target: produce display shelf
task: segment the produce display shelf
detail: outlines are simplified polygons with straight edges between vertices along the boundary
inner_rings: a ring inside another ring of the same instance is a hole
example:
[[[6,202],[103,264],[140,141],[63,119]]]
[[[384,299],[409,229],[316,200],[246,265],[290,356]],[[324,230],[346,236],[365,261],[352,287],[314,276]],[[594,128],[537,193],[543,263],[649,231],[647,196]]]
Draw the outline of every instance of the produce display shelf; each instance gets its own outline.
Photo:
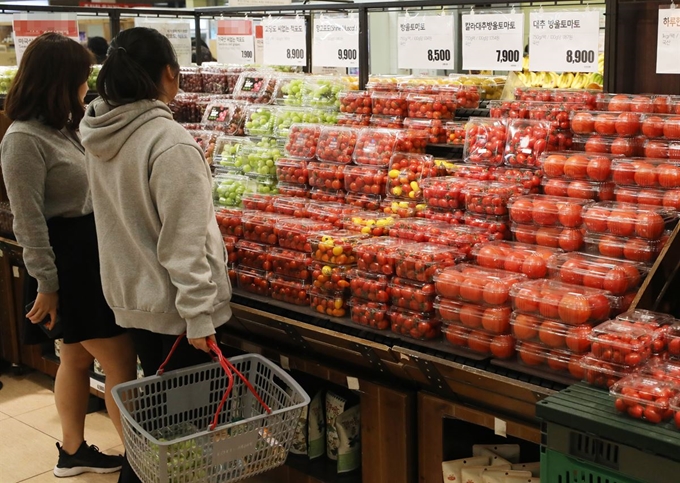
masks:
[[[541,401],[536,405],[536,415],[549,425],[554,424],[611,441],[675,461],[680,461],[680,431],[673,428],[671,424],[655,425],[622,415],[615,410],[614,401],[607,391],[579,383]],[[551,445],[549,437],[546,444]]]
[[[536,377],[546,377],[546,370],[536,369],[523,364],[514,359],[505,360],[497,359],[492,359],[490,364],[518,372],[523,372]],[[574,379],[567,376],[563,376],[558,374],[550,374],[550,379],[556,382],[562,383],[566,386],[570,386],[576,382]]]
[[[596,482],[619,483],[643,483],[642,481],[625,477],[607,469],[592,465],[554,450],[542,448],[541,461],[541,476],[545,481],[567,483]]]

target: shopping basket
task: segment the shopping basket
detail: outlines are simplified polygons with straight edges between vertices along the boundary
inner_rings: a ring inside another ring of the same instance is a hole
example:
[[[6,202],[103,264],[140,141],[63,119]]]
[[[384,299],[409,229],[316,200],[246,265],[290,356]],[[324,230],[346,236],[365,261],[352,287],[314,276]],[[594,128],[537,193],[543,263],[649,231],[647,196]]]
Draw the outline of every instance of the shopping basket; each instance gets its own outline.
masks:
[[[286,459],[302,409],[309,404],[310,398],[291,376],[262,356],[251,354],[234,357],[227,361],[222,355],[216,343],[209,342],[210,349],[218,358],[214,362],[163,373],[163,369],[172,355],[173,349],[157,375],[118,385],[112,389],[113,398],[120,409],[127,457],[131,466],[144,483],[229,483],[239,481],[282,465]]]

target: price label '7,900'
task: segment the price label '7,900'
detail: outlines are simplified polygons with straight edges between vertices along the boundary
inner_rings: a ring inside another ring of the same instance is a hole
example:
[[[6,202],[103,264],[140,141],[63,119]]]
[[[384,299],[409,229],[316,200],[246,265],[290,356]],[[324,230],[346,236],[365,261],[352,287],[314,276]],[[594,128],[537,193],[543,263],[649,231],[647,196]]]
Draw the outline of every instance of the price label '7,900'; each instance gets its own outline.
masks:
[[[470,14],[462,16],[463,64],[463,70],[504,70],[513,71],[522,70],[524,43],[524,16],[520,14]]]

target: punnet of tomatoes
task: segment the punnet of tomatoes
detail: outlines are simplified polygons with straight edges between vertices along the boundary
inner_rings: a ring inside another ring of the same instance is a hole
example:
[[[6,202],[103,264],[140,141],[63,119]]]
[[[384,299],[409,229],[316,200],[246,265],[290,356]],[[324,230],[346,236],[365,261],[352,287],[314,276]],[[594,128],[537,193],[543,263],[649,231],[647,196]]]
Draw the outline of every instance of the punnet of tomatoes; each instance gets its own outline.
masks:
[[[349,205],[357,207],[362,210],[367,211],[376,211],[380,210],[382,199],[382,195],[372,195],[357,193],[347,193],[345,199],[345,203]]]
[[[462,225],[464,222],[463,218],[466,213],[462,210],[458,210],[448,211],[430,208],[426,208],[416,212],[416,217],[426,219],[446,222],[453,225]]]
[[[536,342],[520,341],[516,341],[516,350],[518,354],[518,360],[524,365],[535,368],[548,369],[552,372],[568,375],[577,380],[583,379],[584,372],[580,365],[580,361],[585,356],[582,354],[574,354],[567,350],[555,349]]]
[[[320,126],[315,124],[293,124],[290,128],[287,142],[285,146],[285,153],[289,156],[310,160],[315,159],[317,151],[317,145],[320,134]]]
[[[238,255],[237,251],[236,246],[240,238],[233,236],[223,236],[223,239],[228,256],[228,265],[231,266],[238,262]]]
[[[676,210],[680,210],[680,189],[652,189],[636,187],[616,187],[614,190],[614,200],[618,202],[651,205],[661,207],[672,208]]]
[[[458,321],[451,321],[448,316],[449,313],[455,317],[454,313],[459,312],[465,320],[469,318],[481,319],[485,316],[476,314],[472,315],[473,311],[484,311],[482,307],[466,306],[453,302],[442,300],[438,307],[438,313],[446,314],[438,316],[442,323],[442,332],[445,339],[454,346],[469,349],[477,353],[507,360],[515,354],[515,339],[509,334],[501,334],[480,329],[481,324],[472,326],[468,321],[468,325]],[[485,309],[491,311],[497,309]]]
[[[310,268],[312,263],[312,258],[309,254],[292,250],[277,248],[271,248],[268,253],[269,269],[273,274],[282,276],[291,279],[305,281],[309,281],[311,277],[311,272]]]
[[[378,116],[405,118],[408,110],[408,106],[407,95],[400,92],[380,91],[371,93],[372,109],[372,114]]]
[[[593,386],[608,389],[621,379],[635,372],[636,368],[610,362],[602,361],[590,355],[586,355],[581,361],[581,366],[584,371],[584,380],[589,384]]]
[[[426,131],[409,128],[409,129],[401,129],[397,136],[397,141],[395,145],[395,151],[400,153],[421,154],[425,154],[429,139],[429,135]]]
[[[242,196],[243,206],[245,210],[252,210],[264,212],[274,212],[273,206],[276,196],[270,194],[254,193],[247,193]]]
[[[645,139],[643,140],[639,140],[639,146],[636,151],[636,155],[651,158],[658,158],[674,160],[680,160],[680,141],[672,141],[661,139]]]
[[[271,271],[271,262],[268,257],[271,247],[268,245],[263,244],[246,240],[239,240],[235,246],[238,256],[238,262],[241,266],[260,270]]]
[[[668,140],[680,140],[680,115],[677,114],[671,115],[645,114],[641,116],[641,131],[642,135],[648,138],[664,138]]]
[[[592,355],[598,359],[634,367],[639,367],[651,358],[654,344],[660,335],[652,326],[617,320],[610,320],[594,328],[589,337],[592,345]]]
[[[399,129],[403,129],[403,118],[401,117],[372,115],[370,121],[370,127],[376,128]]]
[[[397,254],[395,261],[395,272],[397,276],[412,280],[421,282],[432,283],[435,275],[438,271],[444,268],[455,265],[463,260],[464,256],[460,251],[455,248],[443,245],[424,243],[415,243],[396,248]]]
[[[609,234],[621,237],[639,237],[643,239],[653,241],[660,240],[663,236],[665,231],[673,229],[678,220],[678,212],[673,209],[653,206],[615,202],[601,202],[591,204],[584,210],[583,217],[585,226],[589,233],[598,234]]]
[[[334,317],[345,317],[347,313],[347,298],[341,293],[337,293],[333,294],[325,293],[318,289],[314,288],[310,288],[309,293],[310,303],[310,307],[314,309],[319,313]]]
[[[447,268],[437,273],[434,278],[436,293],[445,298],[452,300],[457,300],[467,303],[490,306],[508,306],[510,302],[510,291],[514,285],[527,280],[525,276],[517,273],[480,267],[469,264],[459,264],[459,265]]]
[[[570,114],[575,111],[584,109],[584,106],[578,103],[546,102],[536,101],[490,101],[488,106],[490,111],[490,117],[495,118],[526,119],[553,121],[553,129],[562,130],[568,130],[570,127]]]
[[[388,236],[391,228],[397,220],[397,217],[379,212],[364,211],[351,214],[346,217],[344,221],[344,229],[354,232],[370,235],[375,237],[380,236]]]
[[[564,283],[605,290],[617,296],[622,296],[636,290],[645,278],[650,269],[645,264],[624,260],[619,260],[598,255],[574,252],[555,256],[548,261],[549,276]]]
[[[344,166],[339,164],[316,162],[309,162],[308,167],[309,185],[313,188],[319,188],[330,191],[333,190],[340,190],[344,189]]]
[[[421,243],[428,242],[433,238],[441,236],[445,233],[451,231],[454,227],[446,222],[423,219],[419,219],[399,218],[390,229],[390,236]]]
[[[308,294],[309,286],[305,281],[289,279],[285,277],[277,275],[272,275],[269,277],[270,287],[270,295],[273,299],[287,303],[300,306],[309,306],[310,302]]]
[[[543,187],[543,191],[546,195],[568,197],[574,199],[602,201],[610,201],[614,200],[615,183],[611,182],[596,182],[584,180],[577,180],[571,181],[560,179],[552,179],[544,178],[541,183]]]
[[[597,94],[597,109],[601,111],[620,112],[649,113],[654,112],[654,103],[653,96],[647,95],[622,94],[614,93],[605,93],[601,92]]]
[[[463,216],[464,225],[484,228],[495,240],[509,239],[511,235],[509,218],[506,216],[484,215],[479,215],[474,213],[466,212]]]
[[[426,139],[429,144],[442,144],[446,142],[447,136],[447,132],[444,126],[444,121],[437,119],[407,118],[404,120],[403,127],[408,130],[417,131],[426,134]],[[463,132],[463,141],[464,139],[464,130]]]
[[[498,180],[499,174],[507,168],[495,166],[487,166],[471,164],[453,164],[450,175],[460,178],[486,181],[491,181]]]
[[[542,279],[548,275],[548,267],[551,259],[563,253],[562,249],[543,247],[537,245],[518,242],[495,241],[475,246],[471,252],[471,256],[479,266],[490,269],[496,269],[525,275],[528,279]]]
[[[609,154],[562,152],[552,152],[550,153],[545,153],[541,156],[540,160],[543,171],[546,177],[564,179],[569,181],[580,180],[584,180],[594,182],[603,182],[611,180],[612,176],[612,164],[616,162],[616,157]]]
[[[481,215],[487,215],[502,216],[508,214],[508,203],[511,198],[526,194],[527,192],[522,186],[516,183],[508,183],[487,181],[485,182],[480,181],[467,184],[464,189],[466,210],[469,212]]]
[[[392,307],[387,314],[392,332],[418,340],[431,340],[441,338],[441,323],[430,315],[412,311]]]
[[[572,131],[576,134],[597,134],[604,136],[633,137],[642,134],[642,114],[638,112],[629,112],[593,111],[591,112],[576,112],[572,113],[571,124]]]
[[[566,89],[538,88],[536,87],[517,87],[514,91],[515,99],[526,101],[559,102],[576,103],[583,106],[588,109],[595,109],[597,105],[597,100],[596,96],[602,92],[598,90]]]
[[[610,389],[610,394],[615,400],[615,408],[620,413],[624,413],[633,418],[643,420],[653,424],[660,424],[674,418],[675,412],[670,406],[670,401],[677,396],[680,391],[677,383],[665,381],[661,381],[651,378],[633,374],[625,377],[614,384]]]
[[[652,346],[652,353],[655,355],[664,354],[667,350],[669,355],[673,356],[670,346],[670,341],[673,339],[672,334],[673,330],[672,327],[677,323],[677,319],[669,315],[641,309],[625,312],[617,316],[616,320],[629,323],[635,325],[640,325],[646,328],[651,328],[655,333],[655,337]],[[677,343],[673,343],[674,352]]]
[[[277,178],[280,182],[296,184],[302,185],[306,185],[308,181],[307,162],[303,159],[290,158],[286,157],[284,158],[280,158],[275,162],[276,166],[276,174]]]
[[[241,209],[231,208],[225,208],[215,207],[215,213],[220,232],[223,236],[230,236],[243,237],[243,232],[242,218],[243,212]]]
[[[373,302],[358,298],[352,297],[348,303],[350,308],[351,320],[358,325],[365,326],[380,330],[390,330],[390,323],[387,316],[388,306],[383,303]]]
[[[623,237],[606,234],[588,234],[584,237],[585,251],[592,254],[598,254],[606,257],[622,259],[651,264],[656,260],[668,238],[668,234],[664,233],[660,240],[654,241],[639,237]]]
[[[331,163],[348,164],[352,162],[354,150],[356,145],[358,134],[358,129],[353,127],[331,126],[321,126],[317,147],[316,155],[318,160]]]
[[[387,180],[387,195],[391,196],[398,199],[413,200],[421,200],[423,196],[421,185],[423,179],[438,175],[438,170],[435,165],[433,157],[429,155],[417,154],[396,153],[392,156],[389,164]]]
[[[640,158],[636,159],[615,159],[612,165],[613,179],[617,186],[629,186],[650,189],[667,189],[680,188],[680,162],[663,159],[655,159]]]
[[[310,194],[310,189],[308,186],[288,183],[282,182],[277,183],[277,188],[279,192],[279,195],[287,197],[295,197],[304,199],[309,198]]]
[[[482,228],[463,225],[449,225],[449,228],[439,235],[429,238],[431,243],[453,247],[459,250],[465,259],[471,259],[471,252],[479,246],[490,243],[493,238],[486,230]]]
[[[353,127],[357,128],[368,127],[370,126],[371,114],[340,113],[337,116],[337,125],[344,127]]]
[[[383,195],[386,190],[388,173],[387,169],[370,166],[352,166],[344,166],[344,189],[350,193],[359,193],[371,195]]]
[[[585,324],[577,326],[572,326],[553,319],[537,316],[524,314],[515,312],[510,321],[513,336],[520,341],[524,341],[537,342],[552,349],[568,350],[573,353],[582,354],[590,351],[591,343],[588,337],[592,331],[592,326]]]
[[[301,198],[286,196],[277,196],[273,204],[274,213],[281,215],[298,218],[307,218],[307,208],[308,200],[305,198]]]
[[[452,176],[436,177],[427,178],[421,182],[421,186],[423,194],[423,198],[429,208],[444,210],[464,209],[465,205],[465,187],[469,184],[469,180]]]
[[[501,183],[514,183],[520,186],[524,191],[526,193],[538,194],[541,189],[541,184],[543,177],[543,170],[538,169],[500,168],[496,173],[497,181]]]
[[[360,165],[370,165],[380,167],[387,167],[394,152],[396,147],[399,131],[394,129],[363,128],[359,132],[353,156],[354,162]]]
[[[381,237],[377,238],[372,238],[360,241],[355,247],[355,251],[357,259],[357,268],[361,271],[391,276],[395,273],[394,268],[395,258],[397,255],[397,248],[401,247],[410,243],[405,240],[388,237]]]
[[[544,280],[534,280],[513,285],[510,289],[510,296],[514,309],[522,313],[555,319],[572,326],[576,326],[584,324],[593,324],[607,320],[612,309],[616,308],[621,299],[604,290],[562,283],[556,280]]]
[[[503,165],[506,143],[508,135],[507,124],[505,120],[471,117],[466,125],[466,133],[463,158],[467,163],[495,166]]]
[[[658,381],[671,382],[671,383],[680,384],[680,361],[676,360],[663,360],[653,359],[639,370],[637,373],[642,376],[651,378]]]
[[[454,95],[457,106],[463,109],[475,109],[479,108],[481,99],[482,92],[480,92],[480,87],[475,85],[455,85],[451,86],[442,86],[441,92],[447,96]]]
[[[480,330],[493,336],[500,335],[508,335],[512,332],[510,322],[512,314],[512,309],[508,306],[488,306],[466,303],[447,299],[440,296],[435,299],[434,305],[437,317],[445,324],[453,324],[462,326],[469,330]]]
[[[394,276],[389,285],[391,305],[400,308],[413,311],[419,313],[433,315],[434,311],[435,290],[433,283],[420,282]]]
[[[578,151],[584,151],[588,153],[610,154],[618,156],[646,156],[644,148],[644,139],[637,137],[609,136],[604,136],[597,134],[586,135],[580,134],[574,134],[573,139],[573,150]],[[663,156],[654,156],[657,157],[665,157]]]
[[[243,238],[247,240],[270,245],[278,245],[278,237],[275,231],[275,227],[276,223],[282,220],[287,220],[292,218],[272,213],[267,213],[255,211],[245,211],[242,218],[243,228]]]
[[[306,219],[287,219],[278,221],[274,228],[275,233],[278,239],[278,244],[280,247],[307,253],[311,253],[311,244],[308,240],[318,232],[331,230],[334,228],[331,223]]]
[[[345,203],[346,193],[343,189],[333,190],[335,189],[328,189],[315,187],[310,189],[309,194],[310,199],[314,201],[332,203]]]
[[[345,293],[349,287],[348,273],[352,268],[344,266],[325,264],[318,262],[314,262],[311,267],[312,279],[312,286],[324,293],[339,294]]]
[[[350,290],[352,297],[362,300],[384,304],[390,302],[390,295],[389,278],[385,275],[367,272],[356,269],[353,269],[348,272],[348,277],[350,281]]]
[[[269,295],[269,288],[268,273],[263,270],[257,270],[239,265],[236,269],[237,279],[237,284],[239,289],[265,297]]]
[[[313,260],[326,264],[339,265],[354,265],[357,261],[357,256],[355,250],[356,245],[362,241],[367,239],[369,235],[359,234],[345,230],[337,230],[324,232],[314,235],[309,238]]]
[[[400,218],[411,218],[416,217],[417,214],[427,208],[426,204],[422,202],[401,200],[393,197],[387,197],[380,202],[380,210],[384,213],[390,215],[397,216]]]
[[[654,113],[665,114],[680,114],[680,96],[676,95],[655,95],[652,96],[654,108]]]
[[[310,201],[307,207],[308,218],[315,221],[327,222],[337,229],[342,229],[344,224],[344,218],[353,213],[360,211],[360,209],[354,206],[341,203],[314,201]]]
[[[668,328],[667,335],[667,341],[668,353],[672,358],[676,359],[680,359],[680,323],[677,322]]]
[[[542,153],[548,149],[551,150],[559,149],[556,144],[556,139],[551,141],[551,123],[547,121],[538,121],[514,119],[509,121],[508,126],[508,135],[504,154],[505,164],[516,167],[536,167],[540,166],[538,159]],[[548,148],[551,143],[552,149]]]
[[[358,114],[362,114],[366,115],[371,114],[371,105],[372,107],[371,93],[364,91],[353,91],[341,91],[338,95],[338,99],[340,104],[339,109],[341,113]]]
[[[428,94],[412,93],[407,95],[407,113],[406,117],[413,118],[444,120],[453,120],[456,109],[456,98],[447,93],[441,94]]]
[[[446,144],[456,146],[463,146],[465,143],[465,121],[450,121],[445,124],[445,132]],[[438,142],[441,141],[441,137],[437,136]]]

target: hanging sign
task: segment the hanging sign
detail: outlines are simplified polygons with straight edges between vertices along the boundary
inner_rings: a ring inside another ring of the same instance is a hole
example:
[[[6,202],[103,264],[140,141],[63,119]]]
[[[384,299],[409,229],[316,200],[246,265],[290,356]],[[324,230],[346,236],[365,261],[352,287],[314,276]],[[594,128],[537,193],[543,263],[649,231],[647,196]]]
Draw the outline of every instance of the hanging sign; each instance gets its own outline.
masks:
[[[267,17],[262,20],[263,29],[264,65],[306,66],[307,61],[307,53],[306,22],[304,18]]]
[[[225,64],[251,64],[255,63],[255,54],[253,30],[253,23],[252,19],[232,18],[222,19],[217,21],[217,62]]]
[[[530,38],[529,55],[531,71],[576,72],[598,72],[598,59],[600,11],[580,11],[542,12],[530,13]]]
[[[19,63],[27,47],[34,39],[47,32],[56,32],[72,39],[80,43],[80,39],[76,14],[64,13],[17,13],[13,15],[13,29],[15,49],[18,64]]]
[[[156,30],[169,39],[175,50],[180,65],[185,66],[191,65],[192,50],[191,41],[191,24],[189,21],[179,20],[168,21],[143,18],[135,18],[135,26],[151,28]]]
[[[657,47],[657,53],[656,74],[680,74],[680,9],[675,8],[674,6],[670,8],[659,8]]]
[[[313,35],[312,66],[351,68],[358,67],[358,38],[359,28],[357,16],[341,17],[327,17],[323,16],[315,17]]]
[[[522,70],[524,46],[524,14],[467,14],[462,16],[463,62],[463,70],[494,70],[513,71]]]
[[[263,25],[255,25],[255,64],[264,64],[264,50],[263,29]]]
[[[412,16],[407,14],[399,17],[398,28],[398,68],[403,69],[454,69],[454,20],[452,15]]]

